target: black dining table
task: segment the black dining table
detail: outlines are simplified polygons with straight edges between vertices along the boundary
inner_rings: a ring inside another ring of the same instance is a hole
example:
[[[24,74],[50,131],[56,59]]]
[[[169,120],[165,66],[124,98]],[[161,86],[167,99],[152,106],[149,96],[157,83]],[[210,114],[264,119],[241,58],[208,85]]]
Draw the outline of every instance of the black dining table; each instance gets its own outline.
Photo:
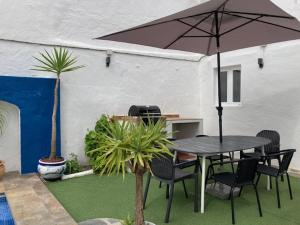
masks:
[[[205,191],[206,162],[206,157],[209,156],[219,154],[228,153],[256,148],[261,148],[262,154],[265,154],[264,150],[264,146],[270,143],[272,141],[263,137],[247,136],[232,135],[223,136],[223,140],[222,144],[219,140],[219,136],[210,136],[189,138],[177,140],[173,142],[174,144],[171,148],[176,152],[194,153],[202,158],[201,163],[202,172],[201,187],[201,213],[204,213]]]

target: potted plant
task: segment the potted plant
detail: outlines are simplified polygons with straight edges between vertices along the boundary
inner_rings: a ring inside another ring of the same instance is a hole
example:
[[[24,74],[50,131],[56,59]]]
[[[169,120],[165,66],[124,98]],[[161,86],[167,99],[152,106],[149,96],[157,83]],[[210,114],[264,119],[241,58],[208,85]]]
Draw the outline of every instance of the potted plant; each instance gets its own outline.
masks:
[[[163,154],[171,154],[168,147],[172,143],[167,140],[167,135],[165,131],[165,121],[160,120],[156,123],[149,122],[148,126],[142,122],[137,123],[130,121],[122,122],[115,120],[110,120],[106,126],[107,134],[103,133],[103,138],[101,138],[102,142],[99,148],[89,152],[92,154],[97,151],[101,152],[95,162],[97,164],[102,168],[101,174],[117,174],[122,173],[124,178],[128,166],[135,176],[135,185],[136,189],[135,200],[135,225],[144,225],[143,204],[143,176],[146,171],[150,169],[150,164],[153,157],[161,156]]]
[[[0,137],[3,133],[3,132],[5,121],[5,117],[3,113],[2,114],[0,110]],[[5,166],[4,161],[0,160],[0,180],[1,180],[5,173]]]
[[[52,117],[51,147],[50,155],[39,160],[38,170],[41,175],[44,179],[52,180],[61,178],[62,175],[65,168],[65,160],[63,157],[57,156],[57,152],[56,145],[57,144],[56,129],[57,110],[58,102],[58,92],[60,80],[60,77],[62,73],[74,71],[83,67],[75,65],[77,61],[76,57],[73,57],[71,53],[66,49],[61,47],[59,48],[54,48],[52,52],[45,51],[44,53],[40,53],[40,57],[33,57],[40,63],[34,66],[32,70],[55,73],[56,77],[56,81],[54,91],[54,99]]]

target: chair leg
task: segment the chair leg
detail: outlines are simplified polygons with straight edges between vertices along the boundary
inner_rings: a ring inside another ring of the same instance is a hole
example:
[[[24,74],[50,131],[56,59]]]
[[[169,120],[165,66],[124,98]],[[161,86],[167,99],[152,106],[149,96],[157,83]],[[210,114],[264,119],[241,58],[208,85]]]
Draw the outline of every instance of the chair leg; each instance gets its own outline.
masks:
[[[215,173],[214,167],[212,165],[211,170],[211,174],[214,175]],[[213,164],[213,160],[211,158],[210,160],[210,164]],[[210,171],[207,171],[207,177],[208,175]]]
[[[167,207],[167,211],[165,217],[165,223],[168,223],[169,221],[170,212],[173,198],[174,187],[174,183],[173,182],[170,186],[170,194]]]
[[[208,182],[209,175],[209,171],[207,171],[205,181],[205,188]]]
[[[270,185],[270,189],[272,189],[272,178],[273,177],[269,176],[269,181],[270,183],[269,187]],[[268,159],[267,162],[268,166],[271,166],[271,159]]]
[[[149,171],[146,184],[145,189],[143,203],[143,209],[145,209],[146,202],[149,189],[151,178],[151,174]]]
[[[234,206],[234,202],[233,189],[235,188],[231,187],[230,195],[231,203],[232,218],[232,224],[235,224],[235,215]]]
[[[163,187],[162,186],[162,182],[160,180],[159,184],[159,188]]]
[[[169,185],[168,183],[166,186],[166,199],[169,199],[169,194],[170,190]]]
[[[254,183],[253,185],[255,190],[257,201],[259,212],[260,217],[262,217],[262,212],[261,207],[260,200],[258,192],[257,187]]]
[[[197,160],[195,167],[194,172],[194,173],[198,173],[198,172],[202,173],[202,169],[200,163],[199,159],[200,161],[198,154],[197,157],[196,161]]]
[[[223,154],[220,154],[220,165],[222,168],[224,164],[223,163],[224,161]]]
[[[291,187],[289,175],[290,174],[286,173],[287,177],[288,184],[290,196],[291,201],[293,198]]]
[[[187,197],[188,199],[188,195],[186,187],[185,182],[186,181],[182,180],[183,187],[186,199]]]
[[[235,172],[233,163],[232,162],[234,160],[231,153],[229,151],[229,156],[231,163],[229,164],[231,164],[232,172],[233,174]]]
[[[205,181],[205,188],[208,182],[209,178],[209,177],[211,173],[213,174],[214,174],[214,172],[213,167],[209,167],[211,168],[207,171]],[[211,171],[212,171],[212,172],[211,172]]]
[[[239,197],[240,197],[243,189],[243,185],[242,187],[241,185],[239,193]]]
[[[199,161],[201,159],[197,158],[198,162],[199,173],[200,172],[202,175],[202,167]]]
[[[278,164],[280,167],[281,163],[281,159],[279,155],[278,160]],[[284,177],[282,173],[281,178],[281,182],[284,182]]]
[[[278,177],[276,177],[276,186],[277,198],[278,208],[281,208],[280,198],[279,189],[278,181]]]
[[[194,203],[194,212],[198,212],[199,211],[198,207],[199,209],[198,204],[198,197],[199,189],[198,184],[199,186],[198,179],[199,181],[198,176],[198,174],[195,174],[195,188]]]
[[[257,186],[259,182],[261,175],[261,173],[258,173],[258,175],[255,185]]]

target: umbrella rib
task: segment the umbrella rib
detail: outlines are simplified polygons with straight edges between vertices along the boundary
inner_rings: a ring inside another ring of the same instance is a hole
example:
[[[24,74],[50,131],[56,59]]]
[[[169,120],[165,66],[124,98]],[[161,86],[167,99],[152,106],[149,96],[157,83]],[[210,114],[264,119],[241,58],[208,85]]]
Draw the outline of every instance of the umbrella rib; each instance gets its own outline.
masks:
[[[213,35],[213,34],[202,29],[197,27],[193,27],[196,29],[205,33],[210,34],[208,35]],[[192,27],[194,26],[190,24],[180,20],[179,18],[177,21],[182,23],[191,27]]]
[[[208,43],[206,52],[206,56],[207,54],[208,56],[211,48],[212,37],[210,37]],[[211,30],[211,32],[213,32],[215,25],[214,27],[215,20],[215,16],[212,21]],[[226,0],[223,4],[227,3],[227,2]],[[218,9],[222,6],[223,5],[221,5]],[[214,37],[216,37],[215,35]]]
[[[290,30],[297,32],[300,32],[300,30],[295,29],[293,28],[287,27],[273,23],[265,21],[264,21],[257,19],[256,21],[258,22],[267,24],[282,28]],[[246,19],[250,19],[250,20],[254,18],[250,18],[245,16],[237,15],[229,13],[225,13],[228,15],[229,15],[242,18]]]
[[[230,0],[225,0],[217,9],[218,12],[220,8],[223,8],[222,12],[223,11],[224,11],[225,6],[228,2]]]
[[[163,48],[166,49],[168,48],[175,43],[180,39],[183,37],[184,37],[184,35],[191,31],[193,29],[205,20],[211,16],[213,12],[212,13],[202,19],[193,26],[191,27],[186,31],[182,34],[169,44]]]
[[[235,30],[248,24],[252,22],[256,21],[264,16],[259,16],[256,18],[254,18],[242,24],[240,24],[240,25],[228,30],[221,34],[219,35],[222,36],[230,32]]]
[[[120,34],[122,33],[136,30],[149,27],[163,24],[179,20],[183,19],[190,18],[197,16],[199,16],[207,14],[211,15],[214,12],[204,12],[206,13],[202,13],[190,16],[183,17],[170,20],[158,22],[153,24],[143,25],[132,28],[125,30],[109,34],[101,37],[102,38],[108,37],[112,35]],[[97,37],[96,39],[98,39]]]
[[[220,30],[223,19],[224,13],[225,9],[224,11],[226,5],[229,0],[228,0],[223,3],[223,4],[221,17],[220,22],[218,29]]]
[[[278,18],[289,19],[295,19],[295,17],[289,16],[282,16],[269,14],[259,13],[252,13],[246,12],[230,11],[224,11],[224,13],[231,13],[238,14],[253,15],[259,16],[270,17]]]

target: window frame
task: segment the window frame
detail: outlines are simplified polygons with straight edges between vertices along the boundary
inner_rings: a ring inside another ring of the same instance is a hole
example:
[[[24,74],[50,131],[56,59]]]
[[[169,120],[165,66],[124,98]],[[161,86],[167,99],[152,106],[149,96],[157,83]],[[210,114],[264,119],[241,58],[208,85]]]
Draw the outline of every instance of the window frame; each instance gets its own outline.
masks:
[[[241,65],[234,65],[232,66],[227,66],[221,67],[221,72],[227,72],[227,102],[222,102],[222,106],[227,107],[238,107],[242,106],[242,69]],[[235,70],[240,70],[240,101],[238,102],[233,102],[233,71]],[[213,82],[214,88],[214,106],[218,106],[218,87],[217,68],[214,68],[214,84]]]

